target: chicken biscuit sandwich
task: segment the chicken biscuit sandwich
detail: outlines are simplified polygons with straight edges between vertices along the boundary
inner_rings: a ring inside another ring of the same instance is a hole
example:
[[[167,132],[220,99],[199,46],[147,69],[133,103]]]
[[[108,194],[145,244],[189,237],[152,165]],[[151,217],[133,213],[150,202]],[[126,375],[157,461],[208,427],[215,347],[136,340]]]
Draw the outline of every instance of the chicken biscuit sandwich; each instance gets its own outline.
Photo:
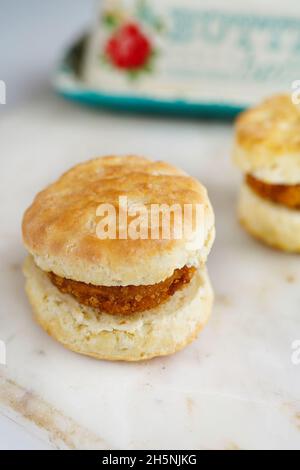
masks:
[[[137,156],[119,157],[111,156],[96,159],[77,165],[39,194],[23,216],[23,239],[29,255],[25,263],[26,290],[38,322],[49,334],[71,350],[101,359],[113,360],[136,361],[174,353],[194,340],[207,321],[211,312],[213,296],[205,265],[206,260],[214,239],[214,214],[205,189],[199,182],[167,163],[155,162]],[[193,227],[189,234],[184,231],[185,225]]]

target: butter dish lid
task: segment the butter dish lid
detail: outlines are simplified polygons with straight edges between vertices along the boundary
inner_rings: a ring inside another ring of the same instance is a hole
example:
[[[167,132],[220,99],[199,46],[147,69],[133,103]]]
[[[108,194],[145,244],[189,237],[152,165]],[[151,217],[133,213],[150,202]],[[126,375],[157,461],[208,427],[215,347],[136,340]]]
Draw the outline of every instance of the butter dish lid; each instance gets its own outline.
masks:
[[[127,109],[230,117],[259,101],[267,95],[290,91],[293,84],[300,75],[300,11],[298,17],[294,0],[287,0],[282,11],[278,6],[271,9],[269,0],[241,7],[240,2],[234,0],[229,4],[216,0],[205,1],[157,0],[106,0],[102,6],[91,32],[68,51],[55,77],[55,87],[63,96],[90,104]]]

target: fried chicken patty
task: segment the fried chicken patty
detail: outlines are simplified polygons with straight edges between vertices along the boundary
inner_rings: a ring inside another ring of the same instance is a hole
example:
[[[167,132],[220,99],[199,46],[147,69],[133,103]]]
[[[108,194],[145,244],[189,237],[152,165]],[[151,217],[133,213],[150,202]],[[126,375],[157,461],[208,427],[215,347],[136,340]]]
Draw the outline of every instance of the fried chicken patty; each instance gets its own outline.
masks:
[[[148,310],[153,308],[167,301],[170,296],[174,295],[175,292],[190,282],[196,270],[195,268],[186,266],[181,269],[176,269],[171,277],[157,284],[152,285],[130,286],[114,286],[110,287],[104,286],[96,286],[77,281],[71,280],[58,276],[52,272],[48,273],[51,281],[61,292],[72,295],[80,303],[98,309],[99,311],[114,315],[118,314],[127,315]]]
[[[268,184],[259,180],[248,174],[246,177],[246,182],[251,189],[261,197],[269,200],[277,204],[283,205],[291,209],[300,209],[300,185],[278,185]]]

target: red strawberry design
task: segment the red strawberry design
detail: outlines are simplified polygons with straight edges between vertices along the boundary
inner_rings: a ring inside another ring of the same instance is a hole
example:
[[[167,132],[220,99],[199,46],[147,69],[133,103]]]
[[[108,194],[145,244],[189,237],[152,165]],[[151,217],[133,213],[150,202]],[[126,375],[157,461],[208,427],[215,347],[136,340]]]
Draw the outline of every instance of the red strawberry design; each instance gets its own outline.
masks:
[[[127,23],[120,28],[108,41],[106,45],[105,52],[107,56],[115,67],[122,69],[135,70],[143,67],[149,59],[152,52],[152,48],[149,40],[140,29],[138,25],[134,23]]]

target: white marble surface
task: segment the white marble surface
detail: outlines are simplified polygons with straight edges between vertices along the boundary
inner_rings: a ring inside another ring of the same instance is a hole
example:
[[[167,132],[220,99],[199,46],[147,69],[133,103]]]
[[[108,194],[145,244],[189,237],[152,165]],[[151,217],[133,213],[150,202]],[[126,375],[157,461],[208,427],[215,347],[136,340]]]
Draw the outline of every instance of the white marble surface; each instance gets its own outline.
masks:
[[[20,426],[20,424],[7,417],[3,414],[0,421],[0,450],[45,450],[49,449],[49,445],[30,433],[28,431],[25,427]]]
[[[240,228],[235,217],[236,194],[240,177],[232,166],[229,158],[232,141],[232,125],[186,120],[128,116],[99,112],[67,103],[49,94],[43,94],[21,109],[13,111],[0,121],[0,152],[2,163],[0,194],[1,200],[1,225],[0,252],[2,267],[0,283],[1,295],[0,338],[7,343],[7,367],[1,367],[0,401],[6,413],[10,413],[8,405],[16,409],[15,420],[22,412],[36,423],[21,420],[23,425],[44,441],[58,447],[133,448],[207,448],[211,449],[262,448],[300,448],[300,366],[292,365],[292,341],[300,339],[299,294],[300,267],[299,258],[267,249],[249,238]],[[169,161],[181,166],[206,184],[216,211],[218,237],[209,261],[209,271],[217,295],[211,322],[193,345],[175,356],[138,364],[110,364],[79,356],[66,350],[50,338],[33,322],[30,309],[24,293],[21,265],[25,252],[21,246],[20,225],[22,214],[36,192],[73,164],[95,155],[131,152]],[[48,431],[40,430],[37,423]]]
[[[62,50],[88,23],[95,0],[73,0],[25,1],[11,0],[1,7],[0,77],[7,83],[7,106],[0,106],[1,212],[0,238],[1,276],[0,340],[6,340],[8,355],[7,367],[0,366],[2,399],[0,419],[0,448],[49,448],[66,446],[55,433],[58,424],[82,442],[82,446],[109,447],[143,447],[254,448],[267,447],[300,448],[299,412],[300,367],[291,364],[291,342],[300,338],[299,301],[299,262],[297,257],[281,255],[256,244],[241,231],[234,218],[235,197],[239,176],[230,165],[231,127],[194,121],[132,118],[89,111],[60,101],[46,93],[47,83],[56,61]],[[185,351],[171,358],[138,365],[107,364],[80,357],[66,351],[50,339],[32,322],[30,309],[23,291],[23,279],[19,268],[25,253],[21,246],[20,223],[23,210],[37,191],[70,165],[95,154],[134,151],[180,164],[207,183],[217,212],[218,238],[209,262],[210,271],[217,295],[212,321],[197,342]],[[8,401],[36,420],[42,416],[46,432],[7,406]],[[15,380],[20,387],[6,382],[5,376]],[[60,415],[60,411],[73,418],[79,425]],[[100,443],[95,433],[104,438]],[[22,105],[31,97],[30,105]],[[58,408],[54,414],[50,404]],[[55,418],[48,420],[51,411]]]

